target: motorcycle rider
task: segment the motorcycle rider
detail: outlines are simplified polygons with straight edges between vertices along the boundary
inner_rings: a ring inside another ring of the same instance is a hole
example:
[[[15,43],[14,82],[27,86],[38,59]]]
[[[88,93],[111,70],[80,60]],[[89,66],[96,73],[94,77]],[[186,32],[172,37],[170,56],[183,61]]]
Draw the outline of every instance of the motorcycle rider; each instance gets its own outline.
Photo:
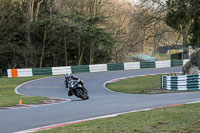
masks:
[[[68,92],[68,96],[72,96],[73,95],[72,91],[69,86],[69,85],[71,81],[75,81],[75,79],[78,83],[78,84],[82,85],[83,89],[85,89],[86,92],[87,90],[86,86],[85,88],[84,85],[83,80],[79,80],[81,79],[77,77],[67,73],[65,75],[65,82],[66,88],[69,88]]]
[[[68,85],[70,80],[71,74],[66,73],[65,76],[65,85],[67,89],[68,87]]]

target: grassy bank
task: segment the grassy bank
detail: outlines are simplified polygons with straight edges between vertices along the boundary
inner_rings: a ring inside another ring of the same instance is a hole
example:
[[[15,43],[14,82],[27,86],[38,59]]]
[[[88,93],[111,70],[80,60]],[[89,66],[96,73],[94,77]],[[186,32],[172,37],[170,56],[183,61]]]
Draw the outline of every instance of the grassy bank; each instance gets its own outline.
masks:
[[[153,94],[170,93],[188,92],[195,91],[200,91],[198,90],[184,90],[186,91],[176,90],[172,91],[172,90],[163,89],[159,88],[161,87],[161,83],[160,78],[161,74],[157,74],[159,75],[152,75],[136,77],[118,81],[117,82],[109,83],[106,86],[108,89],[119,92],[133,94]]]
[[[116,81],[118,82],[109,83],[105,86],[111,90],[119,92],[134,94],[138,94],[155,93],[160,93],[162,92],[158,91],[160,88],[160,76],[162,75],[153,75],[149,76],[143,76],[139,77],[131,78],[124,80]]]
[[[35,77],[18,78],[10,78],[4,77],[0,78],[0,107],[5,107],[14,106],[19,103],[19,100],[22,99],[24,105],[25,104],[42,103],[43,100],[47,100],[50,98],[40,97],[36,97],[24,96],[18,95],[16,94],[14,89],[19,85],[25,82],[36,79],[44,77],[45,76],[33,76]]]
[[[199,104],[183,105],[175,107],[170,107],[166,108],[156,109],[149,111],[145,111],[125,114],[112,118],[101,119],[89,121],[81,123],[53,129],[51,130],[41,131],[38,133],[94,133],[199,133],[200,131],[200,104],[198,103]]]

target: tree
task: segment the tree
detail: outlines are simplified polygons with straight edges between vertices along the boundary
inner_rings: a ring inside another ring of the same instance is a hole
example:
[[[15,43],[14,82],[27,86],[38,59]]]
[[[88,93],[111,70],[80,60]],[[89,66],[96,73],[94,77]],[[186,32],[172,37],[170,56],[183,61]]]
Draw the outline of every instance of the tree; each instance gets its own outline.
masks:
[[[191,5],[191,12],[190,12],[193,19],[193,22],[191,30],[190,45],[195,46],[196,46],[200,47],[200,1],[198,0],[191,0],[189,1]]]
[[[191,23],[191,17],[190,10],[190,6],[188,6],[188,4],[189,0],[168,0],[167,3],[167,9],[166,20],[165,20],[167,25],[168,25],[174,29],[182,34],[183,38],[183,45],[186,47],[188,44],[188,36]]]
[[[167,24],[174,29],[182,34],[183,38],[183,44],[185,47],[189,45],[198,46],[200,46],[200,24],[200,1],[198,0],[167,0],[167,7],[166,24]],[[187,42],[190,41],[189,43]]]
[[[141,0],[140,4],[132,8],[132,12],[130,12],[129,16],[131,16],[130,19],[128,27],[127,26],[128,31],[126,34],[127,38],[123,47],[117,51],[124,52],[123,48],[129,53],[133,54],[141,52],[154,55],[157,48],[161,45],[167,45],[170,43],[175,42],[175,37],[177,37],[177,33],[175,33],[173,29],[166,25],[164,19],[166,11],[166,6],[164,2],[159,0]]]
[[[101,48],[103,44],[106,45],[104,44],[111,45],[105,42],[111,42],[109,43],[114,44],[110,41],[105,41],[104,35],[107,34],[111,34],[106,30],[105,21],[105,6],[108,2],[108,0],[87,0],[83,1],[77,0],[70,1],[70,0],[64,2],[66,6],[64,9],[68,11],[68,20],[72,21],[74,24],[78,24],[73,28],[76,32],[77,37],[76,38],[76,45],[78,50],[76,58],[77,62],[77,64],[93,64],[96,57],[95,55],[98,50],[98,48]],[[113,40],[110,38],[108,38],[108,40]],[[102,43],[102,40],[104,40],[104,43]]]
[[[4,68],[2,69],[4,70],[8,68],[12,68],[24,66],[20,64],[24,64],[24,50],[25,44],[24,46],[25,38],[25,31],[24,33],[25,28],[23,24],[24,22],[25,24],[24,16],[25,18],[24,10],[25,4],[18,1],[13,1],[1,0],[0,3],[0,57],[1,59],[0,68]]]
[[[79,15],[70,15],[69,18],[73,23],[79,23],[76,25],[72,25],[75,27],[72,27],[76,34],[76,41],[77,51],[78,51],[76,56],[77,58],[77,63],[78,65],[82,64],[82,60],[83,62],[84,60],[85,64],[90,64],[97,63],[99,62],[93,62],[98,60],[94,59],[99,57],[94,54],[97,54],[97,51],[102,51],[100,50],[103,46],[106,50],[104,52],[106,53],[103,53],[109,55],[106,51],[107,50],[109,51],[113,44],[112,37],[109,33],[106,32],[104,28],[101,28],[97,25],[105,18],[102,16],[97,16],[89,18]],[[85,50],[86,48],[87,50],[87,51]],[[104,60],[104,58],[101,59]]]
[[[108,28],[110,33],[112,33],[114,44],[112,51],[113,58],[113,62],[122,62],[124,58],[124,56],[127,56],[128,46],[130,39],[132,39],[130,32],[131,18],[131,16],[134,11],[130,3],[124,2],[118,3],[120,2],[114,1],[113,0],[112,4],[108,5],[109,9],[107,13],[107,22]]]

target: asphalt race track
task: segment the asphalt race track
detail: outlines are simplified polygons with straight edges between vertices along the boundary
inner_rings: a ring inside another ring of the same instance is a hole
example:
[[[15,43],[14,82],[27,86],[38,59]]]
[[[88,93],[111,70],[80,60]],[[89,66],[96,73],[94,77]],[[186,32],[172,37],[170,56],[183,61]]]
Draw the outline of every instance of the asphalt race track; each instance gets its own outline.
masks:
[[[71,99],[71,101],[63,103],[57,104],[34,107],[21,108],[4,110],[0,110],[0,133],[6,133],[15,132],[56,124],[63,123],[85,119],[95,117],[120,113],[142,109],[151,108],[167,105],[178,104],[182,104],[188,102],[200,101],[200,92],[177,93],[169,94],[154,94],[150,95],[132,94],[126,94],[113,92],[105,89],[103,85],[106,81],[122,77],[161,73],[178,72],[182,71],[180,67],[175,67],[173,68],[151,69],[145,69],[125,71],[100,72],[96,73],[89,73],[75,74],[79,77],[84,80],[86,88],[88,88],[90,99],[83,101],[75,96],[69,97],[67,96],[67,92],[64,85],[64,76],[52,77],[34,81],[23,85],[17,89],[19,93],[30,96],[42,96],[47,97],[60,98]]]

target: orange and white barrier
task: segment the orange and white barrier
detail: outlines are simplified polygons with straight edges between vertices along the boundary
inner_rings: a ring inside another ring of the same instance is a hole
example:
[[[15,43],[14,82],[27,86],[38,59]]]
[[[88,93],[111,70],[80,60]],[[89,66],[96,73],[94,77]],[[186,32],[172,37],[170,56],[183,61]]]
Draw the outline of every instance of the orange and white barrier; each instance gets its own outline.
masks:
[[[32,68],[26,68],[24,69],[9,69],[7,70],[8,76],[9,77],[29,77],[33,76],[32,72]]]

